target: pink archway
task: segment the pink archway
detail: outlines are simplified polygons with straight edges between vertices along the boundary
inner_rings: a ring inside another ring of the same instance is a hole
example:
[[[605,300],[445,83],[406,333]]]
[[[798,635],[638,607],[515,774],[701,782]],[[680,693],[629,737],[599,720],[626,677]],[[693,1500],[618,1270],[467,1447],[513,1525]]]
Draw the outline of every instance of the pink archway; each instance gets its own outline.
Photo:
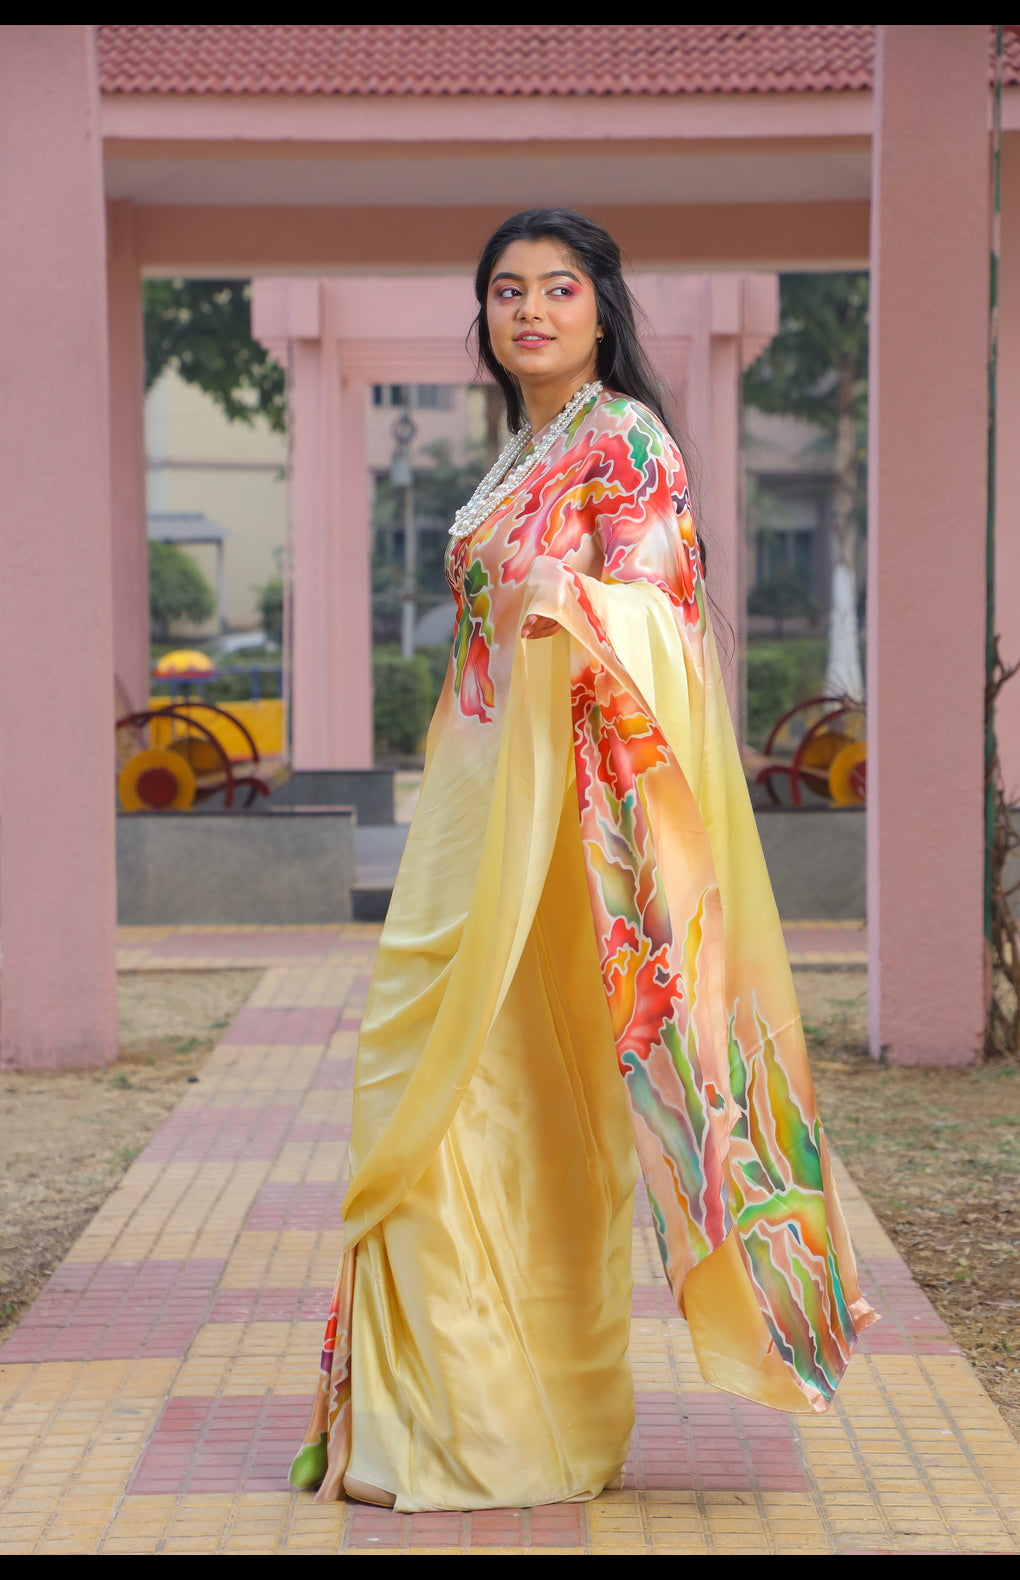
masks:
[[[380,28],[377,67],[318,86],[273,76],[272,50],[237,78],[209,48],[204,28],[103,28],[103,96],[91,27],[21,24],[4,29],[0,53],[6,148],[0,178],[7,245],[0,302],[6,356],[0,628],[0,880],[4,957],[3,1059],[10,1063],[90,1063],[114,1051],[114,883],[111,748],[114,664],[129,695],[144,681],[138,311],[140,273],[305,275],[467,271],[482,237],[510,206],[553,200],[580,203],[617,234],[638,270],[741,271],[872,265],[873,287],[869,556],[869,909],[873,1051],[903,1062],[967,1062],[980,1041],[986,994],[981,912],[982,740],[990,32],[986,25],[772,26],[769,75],[758,74],[751,44],[735,87],[713,56],[713,24],[699,28],[697,57],[672,80],[643,29],[621,26],[619,44],[637,61],[624,92],[573,71],[568,28],[547,53],[550,75],[531,90],[485,72],[453,93],[441,77],[443,28],[435,29],[440,68],[411,95],[393,84],[394,30]],[[1020,53],[1011,41],[1005,107],[999,431],[1008,436],[1020,401]],[[1009,595],[1020,564],[1020,448],[1002,441],[998,460],[1000,625],[1007,659],[1020,655],[1020,603]],[[1020,690],[1014,685],[999,713],[1009,779],[1020,783]],[[325,672],[337,676],[364,636],[356,627],[317,638]],[[309,468],[348,465],[358,448],[352,400],[345,451],[330,459],[326,442]],[[808,34],[820,46],[806,78],[792,64]],[[722,366],[737,353],[721,334],[711,356]],[[334,385],[324,396],[336,421],[345,395]],[[364,742],[366,721],[351,716],[341,728]],[[730,476],[721,450],[712,456],[713,476]],[[321,738],[339,726],[318,707]]]
[[[371,652],[369,622],[370,506],[365,448],[365,410],[368,386],[382,383],[471,382],[477,373],[464,339],[475,309],[469,280],[465,275],[404,278],[262,279],[253,290],[253,331],[289,372],[292,434],[291,505],[293,556],[293,759],[295,768],[363,768],[372,764]],[[742,627],[743,561],[739,508],[739,375],[775,332],[779,286],[775,276],[640,274],[634,286],[651,330],[650,344],[660,375],[677,402],[704,473],[706,529],[712,544],[714,594],[735,633]],[[731,703],[738,709],[739,673],[731,665]]]

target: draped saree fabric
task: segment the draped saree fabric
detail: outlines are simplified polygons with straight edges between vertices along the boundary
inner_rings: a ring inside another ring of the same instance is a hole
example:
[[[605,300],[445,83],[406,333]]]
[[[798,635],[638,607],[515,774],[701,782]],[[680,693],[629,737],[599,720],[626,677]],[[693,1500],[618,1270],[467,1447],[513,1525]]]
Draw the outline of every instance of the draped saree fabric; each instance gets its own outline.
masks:
[[[345,1243],[306,1448],[324,1499],[338,1496],[344,1472],[397,1493],[397,1508],[507,1506],[595,1495],[621,1471],[634,1408],[626,1359],[630,1295],[629,1248],[635,1154],[645,1181],[663,1265],[707,1381],[779,1409],[824,1411],[850,1358],[856,1334],[876,1318],[861,1294],[817,1116],[789,965],[740,765],[707,614],[699,553],[682,459],[656,419],[640,404],[605,391],[586,406],[520,489],[448,555],[459,615],[447,681],[430,730],[422,790],[381,942],[356,1068]],[[555,636],[522,641],[521,624],[531,613],[556,619]],[[602,573],[585,575],[595,539]]]

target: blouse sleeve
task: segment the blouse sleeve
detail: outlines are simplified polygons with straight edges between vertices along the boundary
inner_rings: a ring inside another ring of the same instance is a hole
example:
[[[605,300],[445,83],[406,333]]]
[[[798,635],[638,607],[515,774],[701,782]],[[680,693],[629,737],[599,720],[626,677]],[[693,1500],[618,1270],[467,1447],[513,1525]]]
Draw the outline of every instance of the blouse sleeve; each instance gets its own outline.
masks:
[[[610,468],[609,483],[598,510],[595,529],[604,552],[603,584],[646,582],[660,588],[688,624],[704,622],[703,572],[686,471],[678,449],[659,423],[644,408],[628,403],[633,422],[624,430],[605,435],[603,461]]]

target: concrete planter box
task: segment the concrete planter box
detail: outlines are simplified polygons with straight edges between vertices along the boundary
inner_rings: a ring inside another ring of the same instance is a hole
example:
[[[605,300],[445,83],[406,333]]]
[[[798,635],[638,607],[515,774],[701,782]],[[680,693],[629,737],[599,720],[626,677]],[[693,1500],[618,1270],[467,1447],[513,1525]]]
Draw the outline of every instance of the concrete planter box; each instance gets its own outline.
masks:
[[[832,810],[822,807],[815,809],[757,809],[755,816],[780,914],[784,921],[829,920],[862,920],[866,917],[865,816],[863,809]],[[359,878],[352,895],[355,920],[375,921],[384,919],[400,856],[403,830],[395,826],[392,830],[359,833]]]
[[[862,919],[866,918],[866,818],[863,808],[821,809],[756,809],[755,816],[779,912],[784,921]]]
[[[127,925],[208,924],[280,925],[340,923],[351,919],[351,889],[355,876],[354,832],[355,814],[351,806],[324,806],[299,810],[269,807],[241,815],[212,811],[117,814],[118,922]]]
[[[394,771],[391,767],[359,770],[298,770],[272,791],[271,802],[272,807],[293,806],[354,807],[359,826],[392,825],[394,821]]]
[[[276,925],[337,923],[352,919],[381,920],[385,913],[393,877],[400,852],[387,848],[358,884],[355,873],[354,808],[334,805],[278,806],[275,798],[242,815],[200,810],[183,813],[117,814],[118,921],[127,925],[208,924]],[[820,810],[756,810],[756,819],[780,914],[786,921],[862,919],[866,914],[865,871],[865,817],[862,810]]]

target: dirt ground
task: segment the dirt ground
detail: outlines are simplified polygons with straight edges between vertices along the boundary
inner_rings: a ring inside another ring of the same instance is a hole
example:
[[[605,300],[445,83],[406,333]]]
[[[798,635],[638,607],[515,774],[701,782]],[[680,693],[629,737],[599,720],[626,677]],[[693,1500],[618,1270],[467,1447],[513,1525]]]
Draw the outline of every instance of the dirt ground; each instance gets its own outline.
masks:
[[[259,970],[129,973],[118,977],[119,1058],[102,1071],[0,1071],[0,1342],[6,1335],[117,1182],[176,1103],[187,1081],[198,1077],[204,1057],[259,981]]]
[[[867,993],[864,972],[797,973],[796,979],[810,1050],[820,1111],[830,1139],[916,1279],[939,1312],[1018,1439],[1020,1432],[1020,1071],[1016,1065],[935,1069],[878,1067],[866,1053]]]
[[[1020,1424],[1020,1067],[919,1070],[878,1067],[865,1054],[866,986],[864,972],[797,972],[797,983],[822,1113],[831,1141],[1018,1437]],[[119,978],[120,1056],[104,1072],[0,1073],[3,1123],[0,1129],[0,1340],[12,1326],[173,1105],[188,1080],[200,1075],[203,1058],[251,991],[259,971],[129,973]]]

